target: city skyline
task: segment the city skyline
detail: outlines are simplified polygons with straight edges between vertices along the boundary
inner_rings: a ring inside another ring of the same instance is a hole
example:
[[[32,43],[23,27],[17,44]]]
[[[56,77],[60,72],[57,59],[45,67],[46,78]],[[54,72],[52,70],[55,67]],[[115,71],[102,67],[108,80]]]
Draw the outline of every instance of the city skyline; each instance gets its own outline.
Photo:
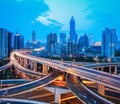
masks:
[[[84,0],[79,0],[68,2],[70,1],[66,0],[53,1],[51,0],[12,0],[1,0],[0,3],[2,4],[0,7],[1,16],[0,19],[0,27],[6,28],[11,31],[13,32],[17,32],[24,36],[25,37],[25,41],[30,40],[32,40],[32,31],[35,30],[36,32],[36,39],[45,42],[46,40],[46,36],[50,33],[56,33],[57,35],[62,32],[65,32],[68,36],[70,31],[69,27],[70,23],[69,22],[71,17],[74,16],[74,17],[76,24],[76,34],[77,32],[79,37],[85,34],[84,33],[88,34],[86,35],[93,34],[94,41],[100,41],[101,39],[102,30],[107,27],[116,29],[117,30],[117,34],[118,36],[120,32],[119,28],[120,26],[119,19],[120,15],[116,11],[119,10],[119,0],[116,0],[116,2],[112,0],[108,0],[104,1],[103,0],[94,2],[94,0],[90,1]],[[62,5],[62,9],[61,7],[60,5]],[[69,5],[67,5],[68,3],[69,2]]]

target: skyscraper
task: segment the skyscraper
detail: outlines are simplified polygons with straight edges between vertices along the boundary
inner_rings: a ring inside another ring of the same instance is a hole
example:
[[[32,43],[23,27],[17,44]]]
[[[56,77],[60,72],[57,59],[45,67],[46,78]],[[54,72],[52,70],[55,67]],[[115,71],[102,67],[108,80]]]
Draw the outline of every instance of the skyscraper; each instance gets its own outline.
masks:
[[[17,33],[14,35],[14,49],[23,49],[24,47],[24,37],[21,35]]]
[[[36,33],[34,29],[32,32],[32,42],[35,42],[36,40]]]
[[[72,15],[70,22],[70,41],[74,43],[77,43],[77,36],[75,28],[75,21],[73,16]]]
[[[113,30],[113,29],[106,28],[102,33],[102,55],[108,58],[114,57],[115,43],[114,38],[115,40],[115,35],[116,35],[114,31]]]
[[[66,54],[66,44],[67,46],[66,41],[66,34],[64,33],[60,33],[60,54],[63,58]]]
[[[62,43],[66,43],[66,34],[64,33],[60,33],[60,41],[61,45]]]
[[[14,36],[12,32],[8,32],[8,56],[10,56],[10,52],[14,49]]]
[[[71,57],[75,57],[78,56],[78,44],[76,43],[74,43],[70,41],[68,41],[67,44],[67,55]]]
[[[6,29],[0,28],[0,59],[2,59],[6,57],[8,57],[8,31]]]
[[[51,32],[48,36],[47,34],[47,53],[50,55],[55,55],[57,50],[56,51],[57,39],[57,35],[52,33]]]
[[[26,43],[26,48],[29,49],[31,48],[31,43],[28,39]]]
[[[92,34],[89,34],[89,47],[92,46],[93,46]]]
[[[87,35],[85,33],[85,35],[80,37],[79,42],[79,51],[82,52],[86,51],[88,49],[89,45],[89,40]]]
[[[117,48],[118,37],[116,33],[116,29],[111,29],[112,34],[114,34],[114,39],[115,51]]]

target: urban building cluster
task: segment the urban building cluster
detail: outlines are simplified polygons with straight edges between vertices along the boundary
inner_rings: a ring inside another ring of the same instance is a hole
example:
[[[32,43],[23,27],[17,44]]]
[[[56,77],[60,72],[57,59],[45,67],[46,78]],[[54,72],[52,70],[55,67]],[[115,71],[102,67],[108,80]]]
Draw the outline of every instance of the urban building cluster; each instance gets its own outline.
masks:
[[[23,49],[24,47],[24,37],[21,35],[17,33],[15,34],[11,32],[6,29],[2,28],[0,28],[0,60],[4,59],[5,58],[9,57],[11,51],[15,49]]]
[[[115,51],[120,51],[120,40],[119,40],[115,29],[111,29],[107,28],[102,32],[101,37],[101,41],[99,42],[94,42],[93,44],[93,38],[92,34],[86,35],[86,33],[82,36],[78,37],[75,26],[76,26],[75,23],[74,17],[72,15],[70,22],[70,28],[69,35],[68,37],[66,33],[61,33],[59,34],[59,38],[58,40],[58,35],[55,33],[51,33],[47,35],[47,42],[44,44],[39,41],[36,41],[36,33],[34,29],[32,32],[32,41],[27,40],[25,48],[24,46],[24,37],[21,35],[17,33],[15,34],[11,32],[6,29],[2,28],[0,28],[0,59],[5,59],[3,58],[9,57],[11,51],[15,49],[24,49],[22,48],[30,49],[34,49],[39,48],[44,46],[45,48],[44,53],[42,50],[42,54],[44,54],[44,56],[51,57],[78,57],[82,55],[90,56],[88,55],[102,56],[106,58],[113,58],[115,55]],[[59,43],[58,41],[59,39]]]
[[[41,47],[40,46],[40,41],[36,41],[36,33],[34,29],[32,32],[32,41],[29,41],[29,39],[26,43],[26,48],[29,49],[33,49]]]
[[[66,37],[67,37],[65,33],[60,33],[60,42],[58,43],[57,35],[55,33],[51,33],[48,35],[47,36],[47,48],[46,46],[47,55],[50,56],[70,57],[79,57],[81,55],[86,55],[84,54],[91,55],[87,53],[95,53],[95,55],[102,56],[107,58],[111,58],[114,57],[115,53],[116,50],[120,50],[120,41],[118,39],[118,35],[117,37],[116,31],[115,29],[111,29],[107,28],[102,32],[102,42],[97,42],[93,43],[92,39],[92,35],[91,33],[88,37],[85,33],[84,35],[79,37],[79,40],[78,38],[78,34],[76,32],[75,25],[75,21],[73,15],[70,21],[70,29],[69,36],[68,40]]]

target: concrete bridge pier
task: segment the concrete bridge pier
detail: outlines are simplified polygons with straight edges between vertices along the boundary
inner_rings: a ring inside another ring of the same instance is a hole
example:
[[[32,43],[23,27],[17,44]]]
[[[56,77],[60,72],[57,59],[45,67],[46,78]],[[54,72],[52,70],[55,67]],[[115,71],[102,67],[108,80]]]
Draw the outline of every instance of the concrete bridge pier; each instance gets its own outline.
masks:
[[[114,66],[114,71],[115,69],[114,73],[117,74],[117,66]]]
[[[22,58],[20,56],[19,61],[20,65],[22,65]]]
[[[104,68],[102,66],[101,69],[102,73],[104,70]]]
[[[24,68],[27,68],[28,63],[27,59],[24,59],[24,66],[23,64]]]
[[[33,71],[36,72],[37,70],[37,62],[33,62]]]
[[[44,88],[53,93],[54,93],[55,97],[55,101],[54,99],[55,104],[61,104],[61,94],[63,94],[69,92],[69,90],[60,88],[52,87],[46,87]]]
[[[48,74],[48,66],[47,66],[43,64],[42,67],[42,73],[47,74]]]
[[[105,94],[105,86],[102,84],[98,84],[98,93],[104,96]]]
[[[111,75],[111,66],[109,66],[109,72]]]
[[[20,64],[20,57],[16,57],[17,60]]]
[[[29,60],[30,71],[31,70],[33,70],[33,64],[31,60]]]

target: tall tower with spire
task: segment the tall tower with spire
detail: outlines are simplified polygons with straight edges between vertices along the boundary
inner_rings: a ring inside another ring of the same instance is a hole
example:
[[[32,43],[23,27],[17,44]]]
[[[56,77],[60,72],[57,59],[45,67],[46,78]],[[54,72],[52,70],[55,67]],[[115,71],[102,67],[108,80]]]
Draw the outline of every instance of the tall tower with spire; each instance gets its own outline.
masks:
[[[36,40],[36,33],[34,29],[32,32],[32,42],[35,42]]]
[[[75,21],[73,16],[72,15],[70,22],[70,41],[74,43],[77,43],[77,36],[75,28]]]

